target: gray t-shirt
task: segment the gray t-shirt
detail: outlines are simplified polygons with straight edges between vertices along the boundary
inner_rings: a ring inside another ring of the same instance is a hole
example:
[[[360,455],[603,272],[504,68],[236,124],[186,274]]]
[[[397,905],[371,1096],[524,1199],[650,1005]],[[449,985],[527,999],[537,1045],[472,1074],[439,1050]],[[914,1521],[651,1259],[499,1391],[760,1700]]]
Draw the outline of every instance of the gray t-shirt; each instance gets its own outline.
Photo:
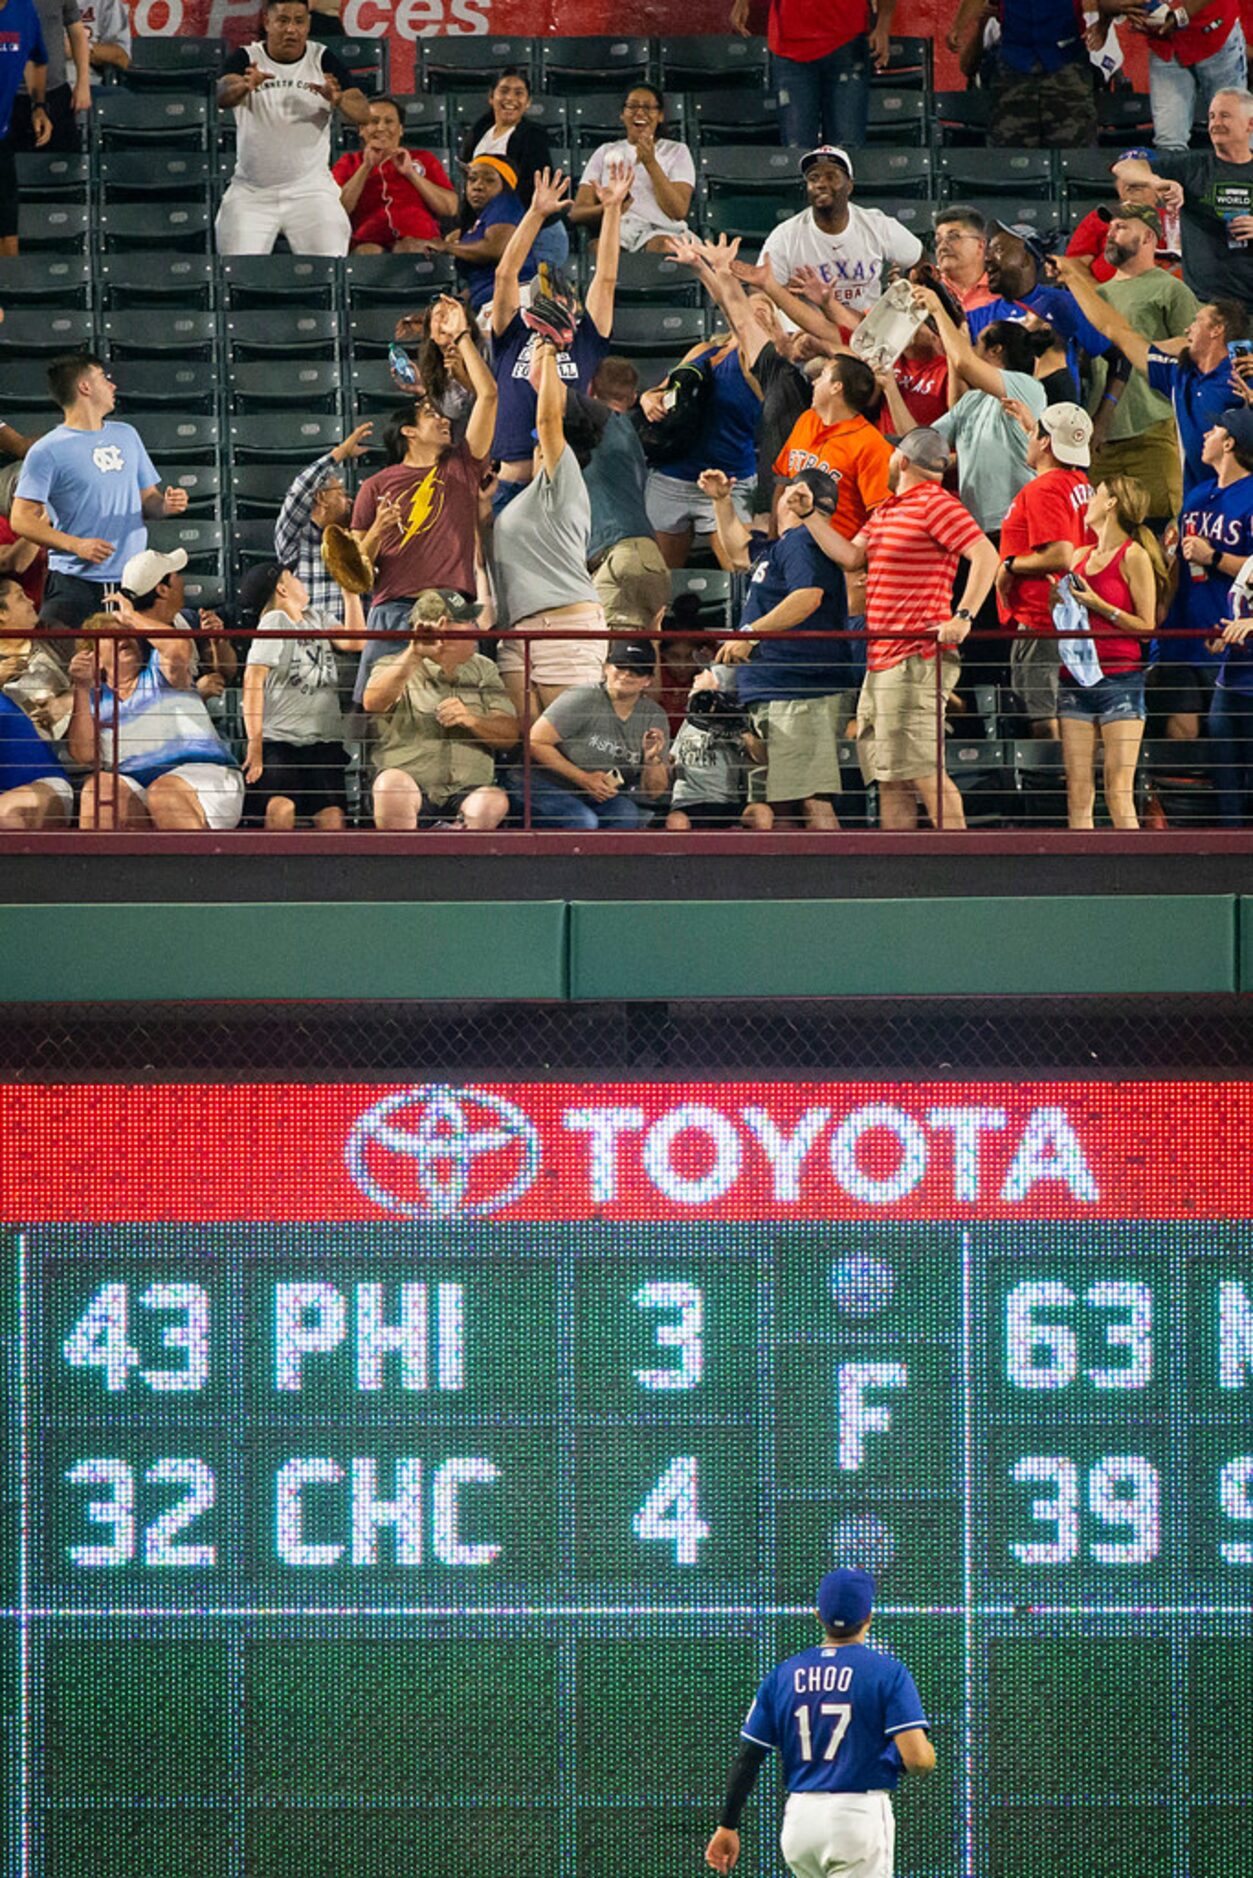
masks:
[[[620,770],[628,794],[638,789],[643,762],[642,749],[644,734],[655,727],[663,730],[668,748],[668,720],[663,710],[651,699],[640,695],[627,719],[620,718],[610,702],[604,683],[572,687],[563,692],[542,715],[558,733],[561,752],[572,764],[587,771]],[[563,777],[550,775],[547,780],[573,788]]]
[[[335,651],[329,639],[253,639],[246,663],[267,667],[263,712],[263,740],[299,745],[342,742],[344,728],[338,693]],[[342,624],[323,611],[311,608],[300,623],[316,629],[342,631]],[[291,629],[289,616],[274,609],[261,617],[258,631]]]
[[[598,602],[599,596],[586,568],[592,511],[583,475],[573,451],[566,445],[552,476],[543,470],[500,514],[495,523],[493,554],[501,625],[513,626],[535,614],[570,605]]]
[[[685,718],[675,735],[672,748],[673,787],[672,804],[676,809],[688,803],[741,804],[746,800],[748,758],[741,731],[729,729],[726,723],[702,725]]]
[[[77,0],[34,0],[48,57],[46,80],[46,95],[67,82],[66,28],[79,22],[81,16]]]

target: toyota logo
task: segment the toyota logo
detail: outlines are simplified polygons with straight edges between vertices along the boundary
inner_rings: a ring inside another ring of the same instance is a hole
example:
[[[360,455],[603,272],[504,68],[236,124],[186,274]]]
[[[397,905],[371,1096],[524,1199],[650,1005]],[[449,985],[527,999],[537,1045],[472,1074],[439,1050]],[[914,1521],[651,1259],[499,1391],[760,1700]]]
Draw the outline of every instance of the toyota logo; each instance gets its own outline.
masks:
[[[539,1170],[541,1155],[539,1135],[528,1117],[512,1103],[478,1088],[431,1084],[390,1093],[358,1117],[347,1138],[344,1154],[347,1171],[359,1191],[388,1213],[410,1218],[448,1218],[488,1214],[509,1206],[531,1187]]]

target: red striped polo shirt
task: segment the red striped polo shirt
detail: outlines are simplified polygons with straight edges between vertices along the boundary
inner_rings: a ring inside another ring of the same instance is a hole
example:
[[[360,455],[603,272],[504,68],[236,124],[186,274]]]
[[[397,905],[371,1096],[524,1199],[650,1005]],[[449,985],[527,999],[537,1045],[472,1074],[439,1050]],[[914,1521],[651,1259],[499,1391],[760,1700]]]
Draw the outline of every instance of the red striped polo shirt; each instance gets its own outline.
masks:
[[[890,497],[873,512],[863,530],[867,547],[867,585],[866,616],[869,633],[867,660],[870,671],[888,670],[915,653],[932,658],[937,650],[935,627],[952,616],[954,579],[960,554],[980,540],[982,530],[963,504],[938,484],[927,482]]]

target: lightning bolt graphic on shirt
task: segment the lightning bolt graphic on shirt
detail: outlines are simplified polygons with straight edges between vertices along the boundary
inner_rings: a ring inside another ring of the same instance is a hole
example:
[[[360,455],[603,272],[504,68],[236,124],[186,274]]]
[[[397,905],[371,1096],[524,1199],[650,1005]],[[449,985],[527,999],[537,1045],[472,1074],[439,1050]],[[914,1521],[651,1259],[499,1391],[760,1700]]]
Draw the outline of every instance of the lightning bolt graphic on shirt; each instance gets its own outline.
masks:
[[[421,533],[430,522],[436,487],[437,466],[433,465],[414,489],[411,499],[407,526],[400,545],[404,546]]]

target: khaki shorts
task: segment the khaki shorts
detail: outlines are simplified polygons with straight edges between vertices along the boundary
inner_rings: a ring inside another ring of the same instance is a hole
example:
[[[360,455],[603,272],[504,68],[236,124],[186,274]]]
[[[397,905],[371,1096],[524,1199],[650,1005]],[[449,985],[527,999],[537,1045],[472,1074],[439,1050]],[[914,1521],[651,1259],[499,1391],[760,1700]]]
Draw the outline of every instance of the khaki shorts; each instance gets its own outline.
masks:
[[[625,538],[613,545],[597,566],[592,578],[610,626],[651,630],[658,613],[668,607],[672,595],[669,570],[654,539],[649,536]]]
[[[540,637],[530,641],[530,681],[535,684],[568,686],[600,683],[609,643],[605,638],[585,639],[566,637],[549,640]],[[512,622],[515,629],[544,633],[603,632],[606,623],[603,607],[598,603],[573,604],[556,616],[541,612]],[[498,669],[501,674],[524,672],[524,642],[507,640],[498,644]]]
[[[826,696],[800,700],[773,700],[750,707],[750,726],[766,745],[767,766],[750,771],[749,801],[775,803],[801,801],[817,796],[837,795],[843,791],[838,750],[853,710],[853,693],[841,692]]]
[[[868,671],[858,701],[858,758],[865,782],[910,782],[936,772],[939,758],[937,727],[935,660],[916,653],[885,671]],[[943,655],[941,673],[944,700],[952,696],[960,669],[960,659],[951,652]]]

